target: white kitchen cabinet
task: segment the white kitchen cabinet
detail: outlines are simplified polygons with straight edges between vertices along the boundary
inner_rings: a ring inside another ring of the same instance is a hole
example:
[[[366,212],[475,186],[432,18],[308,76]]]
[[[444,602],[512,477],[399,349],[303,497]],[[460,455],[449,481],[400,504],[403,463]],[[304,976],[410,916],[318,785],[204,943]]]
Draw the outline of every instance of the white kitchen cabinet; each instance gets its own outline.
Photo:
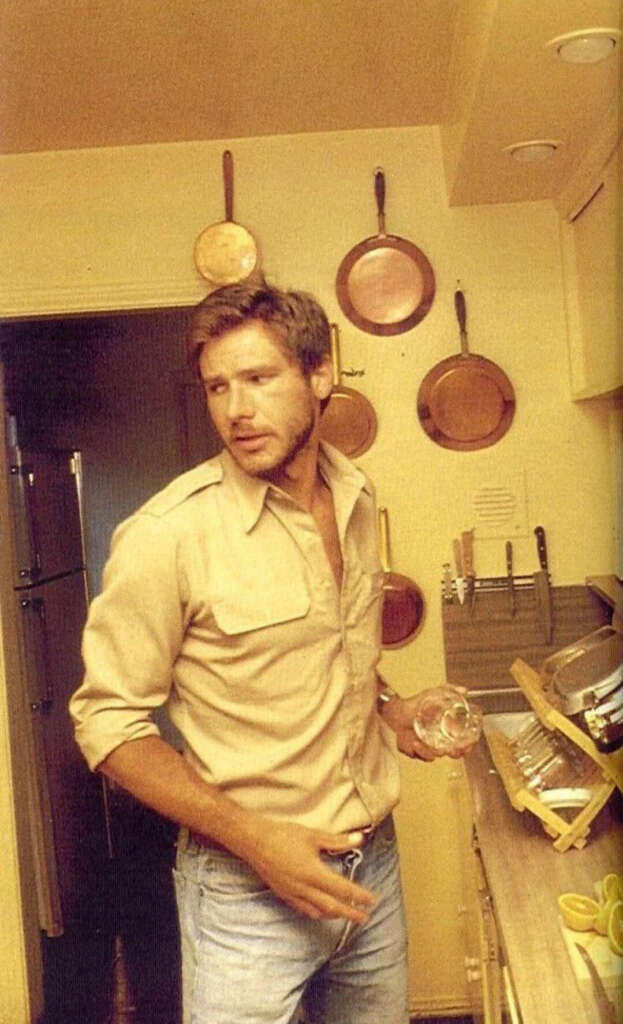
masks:
[[[470,999],[470,1010],[475,1024],[522,1024],[515,998],[510,969],[504,958],[494,906],[481,855],[476,831],[470,790],[463,767],[458,767],[451,775],[451,785],[455,799],[458,833],[460,841],[463,900],[460,911],[465,952],[464,961],[465,976]]]
[[[621,216],[621,175],[623,171],[622,147],[620,143],[595,179],[591,187],[561,221],[561,239],[564,269],[572,397],[578,399],[608,395],[623,388],[623,345],[621,335],[623,311],[621,254],[623,250],[623,220]]]

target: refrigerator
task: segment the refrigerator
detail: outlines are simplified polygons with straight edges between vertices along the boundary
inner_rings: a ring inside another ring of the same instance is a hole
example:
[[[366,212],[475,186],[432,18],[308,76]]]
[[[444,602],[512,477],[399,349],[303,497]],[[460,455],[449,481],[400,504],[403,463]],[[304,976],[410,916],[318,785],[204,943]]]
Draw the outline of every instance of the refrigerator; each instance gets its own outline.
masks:
[[[107,793],[102,777],[91,774],[74,740],[67,703],[82,677],[81,638],[88,607],[81,506],[81,463],[79,451],[59,449],[33,451],[14,447],[9,450],[10,489],[14,546],[14,590],[19,638],[22,708],[28,756],[29,819],[34,856],[40,925],[44,935],[53,939],[69,932],[91,916],[97,896],[94,887],[112,853],[106,808]]]

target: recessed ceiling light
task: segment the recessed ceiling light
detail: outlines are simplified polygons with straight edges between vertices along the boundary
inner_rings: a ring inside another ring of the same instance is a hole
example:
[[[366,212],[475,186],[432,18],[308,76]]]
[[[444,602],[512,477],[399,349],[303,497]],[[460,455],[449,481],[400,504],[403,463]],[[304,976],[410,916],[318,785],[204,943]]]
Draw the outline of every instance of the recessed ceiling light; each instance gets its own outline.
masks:
[[[526,163],[539,162],[551,158],[561,144],[560,141],[548,139],[534,139],[516,143],[504,147],[503,152],[509,153],[515,160]]]
[[[620,30],[613,28],[589,28],[568,33],[557,37],[551,40],[546,44],[546,48],[552,48],[559,58],[566,62],[575,63],[597,63],[615,54],[621,34]]]

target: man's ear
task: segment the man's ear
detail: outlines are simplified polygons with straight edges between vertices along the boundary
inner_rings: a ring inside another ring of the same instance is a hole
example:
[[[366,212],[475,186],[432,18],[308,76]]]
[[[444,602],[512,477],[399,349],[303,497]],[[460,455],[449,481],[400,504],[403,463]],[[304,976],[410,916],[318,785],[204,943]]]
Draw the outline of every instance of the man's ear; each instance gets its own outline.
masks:
[[[331,359],[329,355],[325,355],[319,365],[311,372],[310,377],[311,388],[314,396],[320,400],[327,398],[331,393],[333,386],[333,371]]]

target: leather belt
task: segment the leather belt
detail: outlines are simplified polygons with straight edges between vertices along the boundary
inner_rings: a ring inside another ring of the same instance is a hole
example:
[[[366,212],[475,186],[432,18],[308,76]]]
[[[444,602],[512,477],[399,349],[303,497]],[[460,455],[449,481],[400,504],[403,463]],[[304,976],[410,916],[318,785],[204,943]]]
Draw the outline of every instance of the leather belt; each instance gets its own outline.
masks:
[[[188,835],[188,839],[201,848],[210,849],[231,854],[230,850],[216,840],[210,837],[189,829]],[[371,824],[348,830],[350,832],[363,834],[363,841],[358,848],[367,846],[374,836],[385,824],[392,815],[389,815],[376,825]]]

